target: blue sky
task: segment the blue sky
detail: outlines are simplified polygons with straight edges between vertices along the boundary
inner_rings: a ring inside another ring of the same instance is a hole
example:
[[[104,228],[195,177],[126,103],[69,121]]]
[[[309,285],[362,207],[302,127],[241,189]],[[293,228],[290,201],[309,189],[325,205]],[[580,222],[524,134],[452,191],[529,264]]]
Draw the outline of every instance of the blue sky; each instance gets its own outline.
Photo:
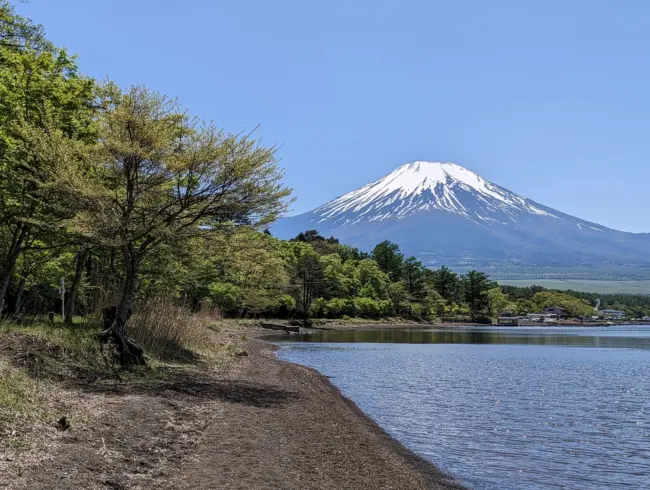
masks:
[[[622,230],[650,232],[650,215],[647,211],[650,185],[650,29],[650,2],[639,0],[508,1],[458,0],[351,1],[257,0],[220,1],[206,0],[31,0],[17,6],[18,11],[44,25],[51,40],[78,54],[82,71],[98,78],[109,77],[122,85],[144,84],[180,99],[192,112],[233,132],[260,125],[258,133],[267,144],[281,144],[279,155],[297,199],[292,212],[302,212],[386,174],[402,163],[416,160],[455,161],[494,182],[561,211]]]

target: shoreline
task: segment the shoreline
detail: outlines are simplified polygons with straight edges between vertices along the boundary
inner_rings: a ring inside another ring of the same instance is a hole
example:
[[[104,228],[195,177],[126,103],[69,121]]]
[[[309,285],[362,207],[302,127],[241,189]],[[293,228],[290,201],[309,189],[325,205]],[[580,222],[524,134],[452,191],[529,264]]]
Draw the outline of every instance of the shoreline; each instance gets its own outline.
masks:
[[[73,401],[67,413],[72,425],[69,430],[61,431],[52,426],[37,447],[22,456],[0,453],[0,474],[0,487],[9,489],[60,490],[71,488],[161,489],[288,490],[459,490],[465,488],[454,478],[411,451],[387,433],[350,400],[325,376],[311,368],[279,359],[276,354],[278,346],[260,338],[269,334],[266,330],[251,326],[237,332],[244,348],[226,369],[213,365],[170,367],[154,378],[126,381],[82,382],[68,388]],[[83,416],[84,407],[96,407]]]
[[[297,330],[285,332],[291,334],[306,334],[331,331],[366,331],[389,330],[417,330],[437,328],[446,329],[463,329],[476,327],[489,328],[499,327],[504,329],[531,328],[551,328],[556,327],[579,328],[590,328],[620,326],[650,326],[650,322],[586,322],[582,323],[581,322],[527,322],[516,325],[502,324],[484,324],[468,322],[464,323],[448,322],[426,323],[383,323],[377,322],[364,324],[356,322],[319,324],[308,327],[298,326],[292,326]],[[272,341],[278,335],[283,336],[282,330],[277,328],[261,327],[265,320],[246,324],[250,327],[265,329],[266,333],[262,333],[261,337],[269,337]],[[271,320],[276,327],[290,326],[286,320]]]
[[[323,385],[337,400],[332,403],[342,403],[351,411],[350,416],[359,419],[371,436],[378,437],[388,450],[394,452],[402,458],[409,467],[420,475],[425,484],[424,489],[455,489],[460,490],[465,489],[453,475],[447,474],[435,465],[409,449],[388,433],[367,414],[353,401],[343,394],[341,390],[331,382],[329,378],[313,368],[278,358],[276,353],[280,348],[269,340],[265,340],[262,335],[249,341],[249,345],[256,343],[263,344],[262,348],[253,345],[253,356],[266,357],[266,360],[279,363],[308,372],[314,377],[314,381]],[[391,485],[386,488],[399,488]],[[369,488],[385,488],[381,487],[366,487]],[[341,488],[355,488],[347,486]]]

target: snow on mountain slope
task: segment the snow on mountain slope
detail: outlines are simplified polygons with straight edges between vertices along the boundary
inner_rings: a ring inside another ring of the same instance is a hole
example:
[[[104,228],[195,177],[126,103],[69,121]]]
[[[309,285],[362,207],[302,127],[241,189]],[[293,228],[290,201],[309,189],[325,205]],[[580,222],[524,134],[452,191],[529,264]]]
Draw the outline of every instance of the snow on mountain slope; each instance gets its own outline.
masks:
[[[491,183],[473,172],[453,163],[427,162],[414,162],[400,167],[388,175],[372,183],[338,198],[314,210],[313,213],[321,216],[321,222],[331,220],[337,223],[342,216],[347,223],[354,224],[359,222],[403,218],[419,211],[440,210],[474,219],[486,221],[493,219],[493,213],[504,213],[506,218],[513,221],[519,213],[558,217],[533,205],[531,201]],[[468,193],[472,195],[476,202],[468,203],[464,196]]]
[[[343,242],[368,250],[381,241],[387,239],[397,242],[405,253],[415,255],[430,265],[464,263],[493,266],[498,264],[572,267],[577,265],[589,267],[650,265],[650,235],[621,232],[574,217],[540,204],[488,181],[470,170],[453,163],[429,162],[415,162],[401,166],[386,176],[301,215],[279,220],[271,231],[281,238],[290,238],[307,229],[316,229],[327,236],[333,235]]]

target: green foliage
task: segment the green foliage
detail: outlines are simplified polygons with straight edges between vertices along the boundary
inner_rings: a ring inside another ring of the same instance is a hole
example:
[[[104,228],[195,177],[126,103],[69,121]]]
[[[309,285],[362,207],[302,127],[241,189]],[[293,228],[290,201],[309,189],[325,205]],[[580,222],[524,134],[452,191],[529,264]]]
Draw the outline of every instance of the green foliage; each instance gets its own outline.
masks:
[[[462,279],[464,295],[464,299],[469,308],[472,318],[477,319],[484,315],[488,314],[489,298],[488,291],[493,288],[493,283],[489,282],[488,276],[484,273],[473,270],[467,273]]]
[[[65,239],[65,220],[76,212],[71,202],[59,194],[55,185],[59,162],[48,158],[37,144],[40,136],[45,132],[58,135],[81,145],[92,141],[94,134],[93,118],[95,114],[93,101],[96,93],[94,80],[79,75],[75,59],[45,40],[41,28],[16,15],[7,2],[1,2],[0,7],[0,122],[0,229],[0,311],[4,308],[6,294],[20,256],[24,251],[34,247],[36,241],[58,243]]]
[[[213,306],[220,309],[225,312],[232,312],[238,309],[241,305],[243,294],[241,288],[231,283],[213,283],[208,286],[209,296]]]
[[[508,299],[500,287],[495,287],[488,290],[487,295],[487,302],[488,316],[493,317],[498,316],[505,308],[508,303]]]
[[[376,262],[380,269],[389,276],[392,281],[397,280],[401,277],[403,261],[403,256],[400,252],[399,246],[395,243],[390,241],[383,241],[373,249],[371,256]]]
[[[585,301],[571,296],[567,294],[550,291],[543,291],[535,294],[533,298],[534,303],[541,309],[546,307],[557,306],[566,310],[570,317],[588,316],[592,314],[593,308]]]
[[[362,297],[354,298],[354,307],[357,314],[359,316],[367,318],[378,318],[381,314],[381,310],[379,302],[370,298]]]

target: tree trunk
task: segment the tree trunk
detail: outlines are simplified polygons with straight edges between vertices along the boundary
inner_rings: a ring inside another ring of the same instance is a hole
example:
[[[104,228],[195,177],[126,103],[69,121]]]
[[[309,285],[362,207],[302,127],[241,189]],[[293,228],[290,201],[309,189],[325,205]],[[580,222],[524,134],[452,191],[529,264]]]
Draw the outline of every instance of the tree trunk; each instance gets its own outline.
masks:
[[[87,252],[87,250],[82,248],[77,254],[76,259],[76,265],[74,278],[70,288],[68,300],[65,311],[65,322],[67,325],[71,325],[75,311],[75,306],[77,294],[83,273],[84,264]]]
[[[12,235],[12,239],[3,265],[0,269],[0,316],[2,315],[5,305],[6,296],[14,269],[18,258],[22,249],[22,245],[27,232],[27,227],[23,224],[18,226]]]
[[[99,337],[101,342],[107,343],[113,341],[117,347],[120,357],[120,364],[123,366],[134,365],[145,365],[146,363],[143,350],[134,340],[129,337],[126,331],[127,322],[131,314],[131,308],[135,291],[140,262],[140,254],[125,246],[123,252],[126,268],[126,276],[121,295],[120,301],[117,306],[115,319],[111,327],[100,333]]]
[[[23,295],[25,290],[26,284],[27,275],[24,271],[21,275],[21,278],[17,292],[15,300],[14,309],[14,315],[18,315],[22,307],[23,301]]]

